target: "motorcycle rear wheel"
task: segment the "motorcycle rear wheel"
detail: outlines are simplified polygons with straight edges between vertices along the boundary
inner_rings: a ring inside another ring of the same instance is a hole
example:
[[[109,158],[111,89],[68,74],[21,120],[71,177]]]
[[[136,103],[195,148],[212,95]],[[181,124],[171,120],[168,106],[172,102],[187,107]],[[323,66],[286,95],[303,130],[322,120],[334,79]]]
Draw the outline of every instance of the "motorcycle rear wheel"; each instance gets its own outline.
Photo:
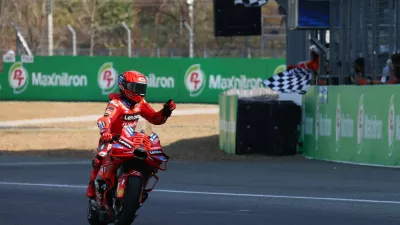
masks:
[[[129,179],[128,183],[125,188],[124,192],[124,196],[122,202],[122,208],[120,212],[115,216],[114,225],[131,225],[134,220],[136,216],[136,211],[139,209],[140,205],[141,196],[143,188],[143,179],[139,177],[135,176],[131,176],[133,177],[129,177]]]

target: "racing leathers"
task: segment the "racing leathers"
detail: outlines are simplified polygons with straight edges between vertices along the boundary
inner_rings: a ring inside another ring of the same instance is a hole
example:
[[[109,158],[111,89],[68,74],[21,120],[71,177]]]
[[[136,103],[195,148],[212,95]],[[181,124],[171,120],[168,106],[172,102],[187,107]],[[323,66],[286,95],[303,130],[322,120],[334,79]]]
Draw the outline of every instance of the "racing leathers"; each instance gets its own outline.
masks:
[[[149,122],[155,125],[159,125],[164,124],[169,116],[171,116],[171,112],[175,109],[175,103],[170,100],[164,106],[164,108],[157,112],[143,99],[141,102],[133,103],[125,99],[121,94],[115,93],[109,95],[110,100],[107,105],[103,116],[98,119],[97,124],[100,130],[101,137],[98,144],[97,153],[92,162],[92,170],[90,174],[90,182],[86,193],[89,198],[93,198],[95,195],[95,191],[94,182],[99,171],[103,159],[111,148],[111,144],[109,141],[115,136],[121,134],[123,127],[128,126],[135,129],[140,116],[147,120]]]

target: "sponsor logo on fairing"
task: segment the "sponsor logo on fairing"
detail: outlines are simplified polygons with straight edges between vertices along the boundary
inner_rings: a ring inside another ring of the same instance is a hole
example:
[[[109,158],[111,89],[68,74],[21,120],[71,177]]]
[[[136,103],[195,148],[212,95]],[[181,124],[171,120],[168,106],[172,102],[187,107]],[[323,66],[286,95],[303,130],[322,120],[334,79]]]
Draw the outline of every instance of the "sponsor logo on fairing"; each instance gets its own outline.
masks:
[[[160,154],[164,153],[160,150],[153,150],[149,152],[151,153],[149,154],[153,154],[151,155],[156,154]]]
[[[120,139],[117,141],[126,147],[130,149],[134,147],[126,141],[122,139]]]

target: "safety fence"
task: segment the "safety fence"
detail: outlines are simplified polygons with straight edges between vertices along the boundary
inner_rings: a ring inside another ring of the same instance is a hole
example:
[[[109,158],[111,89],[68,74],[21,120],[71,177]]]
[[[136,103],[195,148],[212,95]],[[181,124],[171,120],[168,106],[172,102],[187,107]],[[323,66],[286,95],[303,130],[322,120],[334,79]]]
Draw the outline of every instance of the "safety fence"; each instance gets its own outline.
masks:
[[[248,89],[262,87],[261,81],[285,69],[286,65],[285,59],[254,59],[232,58],[215,58],[211,59],[197,58],[139,58],[117,57],[59,56],[50,57],[46,56],[37,56],[35,57],[17,57],[14,61],[12,57],[4,62],[3,74],[0,74],[0,100],[53,101],[107,101],[109,93],[118,91],[118,74],[127,70],[137,70],[145,74],[148,80],[147,100],[153,102],[162,102],[171,97],[177,102],[184,103],[218,103],[218,95],[223,91],[231,88]]]
[[[364,87],[348,86],[311,87],[303,99],[302,130],[303,151],[305,155],[312,158],[336,161],[391,166],[400,166],[400,104],[396,103],[398,101],[400,88],[396,86],[377,85]]]
[[[340,84],[345,84],[353,68],[353,63],[356,58],[360,57],[364,58],[365,62],[364,70],[365,76],[377,79],[381,74],[386,62],[394,52],[400,52],[400,39],[398,37],[400,33],[400,26],[397,22],[400,17],[400,12],[399,1],[387,0],[360,0],[356,1],[340,0],[330,0],[330,45],[329,50],[330,54],[329,67],[330,76],[339,77]]]
[[[197,0],[193,1],[181,0],[142,0],[94,1],[82,1],[48,0],[46,1],[3,1],[0,5],[1,16],[0,21],[0,52],[4,54],[11,48],[19,55],[24,54],[26,50],[19,42],[22,36],[33,55],[50,56],[54,55],[103,56],[163,57],[211,57],[285,57],[286,49],[286,30],[284,24],[285,18],[283,11],[275,0],[270,0],[262,7],[262,36],[214,37],[214,2],[210,0]]]

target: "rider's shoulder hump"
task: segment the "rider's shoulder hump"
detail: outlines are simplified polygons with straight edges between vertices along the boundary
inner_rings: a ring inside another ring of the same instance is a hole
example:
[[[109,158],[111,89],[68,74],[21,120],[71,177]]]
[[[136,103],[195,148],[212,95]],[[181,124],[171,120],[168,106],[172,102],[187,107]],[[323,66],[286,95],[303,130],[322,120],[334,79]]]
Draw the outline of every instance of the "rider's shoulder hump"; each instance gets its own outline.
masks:
[[[121,98],[120,94],[116,93],[111,93],[109,96],[109,103],[116,105],[114,106],[119,106],[119,101],[120,103]]]
[[[109,95],[109,100],[119,100],[121,98],[121,94],[119,93],[112,93],[110,94]]]

